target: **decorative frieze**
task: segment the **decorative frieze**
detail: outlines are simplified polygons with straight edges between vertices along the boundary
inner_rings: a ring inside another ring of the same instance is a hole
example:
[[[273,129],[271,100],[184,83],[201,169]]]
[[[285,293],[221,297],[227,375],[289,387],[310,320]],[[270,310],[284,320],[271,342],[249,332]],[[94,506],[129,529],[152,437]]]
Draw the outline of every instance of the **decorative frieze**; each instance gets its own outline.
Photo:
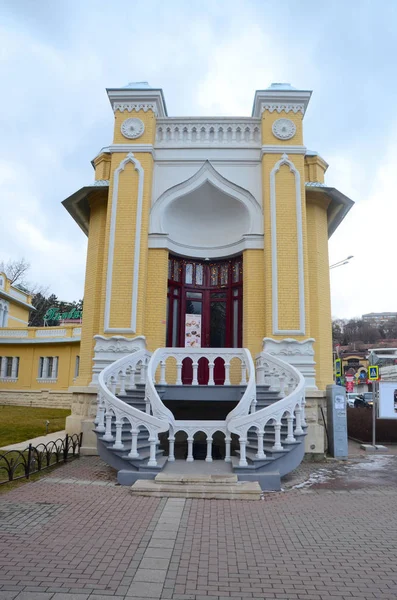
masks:
[[[315,367],[313,343],[315,342],[314,338],[309,338],[302,341],[298,341],[292,338],[287,338],[280,340],[275,340],[271,338],[263,338],[263,351],[275,356],[280,359],[290,364],[299,370],[305,378],[306,384],[306,389],[317,390],[315,378]]]
[[[278,113],[284,112],[287,113],[291,112],[295,113],[301,112],[303,115],[305,111],[305,104],[289,103],[265,103],[261,105],[261,114],[266,111],[272,113],[275,111]]]
[[[5,338],[23,338],[28,337],[28,330],[16,330],[8,329],[6,330],[1,330],[0,333],[0,337]]]
[[[43,329],[37,330],[36,329],[35,336],[39,338],[44,337],[65,337],[66,335],[66,329],[52,329],[47,328]]]
[[[126,111],[130,112],[135,111],[137,112],[141,110],[145,111],[152,110],[157,116],[157,108],[155,102],[151,103],[149,102],[145,103],[135,102],[116,102],[113,106],[114,112],[118,111],[122,112]]]
[[[223,147],[227,146],[250,147],[260,147],[261,139],[261,127],[259,119],[246,118],[248,119],[226,119],[210,121],[206,120],[178,119],[162,119],[157,121],[156,138],[156,147],[183,146],[198,146]]]

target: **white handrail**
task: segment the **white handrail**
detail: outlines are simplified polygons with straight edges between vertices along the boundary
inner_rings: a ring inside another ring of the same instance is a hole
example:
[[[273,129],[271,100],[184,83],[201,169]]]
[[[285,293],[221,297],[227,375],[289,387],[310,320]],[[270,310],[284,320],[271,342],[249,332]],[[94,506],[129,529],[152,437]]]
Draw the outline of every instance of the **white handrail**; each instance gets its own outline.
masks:
[[[230,420],[243,415],[247,415],[254,407],[256,400],[256,384],[255,369],[251,354],[249,350],[245,348],[241,348],[244,356],[245,365],[248,370],[248,381],[246,389],[241,399],[237,405],[226,417],[226,423],[228,424]]]
[[[119,395],[125,395],[126,377],[130,376],[130,387],[134,387],[137,368],[140,365],[141,370],[145,376],[146,367],[150,354],[145,350],[136,350],[136,351],[116,361],[107,367],[99,374],[98,383],[99,390],[98,394],[97,431],[106,433],[108,441],[112,441],[113,437],[110,430],[112,416],[116,417],[116,424],[124,420],[130,423],[132,430],[137,430],[141,424],[148,429],[150,438],[157,437],[157,433],[169,431],[169,421],[165,419],[161,419],[140,410],[129,405],[115,396],[117,386],[119,386]],[[141,374],[142,384],[144,378]],[[105,414],[107,418],[105,427]]]
[[[149,400],[154,415],[160,419],[168,419],[175,429],[175,422],[174,415],[164,405],[156,389],[155,373],[160,364],[160,379],[157,384],[167,385],[166,376],[166,360],[173,357],[176,362],[176,385],[182,385],[182,363],[185,358],[192,358],[193,384],[198,384],[198,362],[200,358],[208,359],[209,377],[209,385],[214,385],[214,366],[216,358],[222,358],[225,362],[225,386],[230,385],[230,361],[234,358],[238,358],[241,362],[241,378],[240,385],[246,384],[246,372],[248,368],[249,378],[245,392],[235,409],[228,414],[235,416],[248,413],[256,396],[255,375],[254,364],[249,350],[242,348],[166,348],[158,348],[153,354],[149,362],[146,389],[146,396]]]
[[[305,380],[302,374],[293,366],[269,354],[262,352],[258,357],[261,363],[259,368],[266,367],[271,367],[281,374],[281,379],[285,379],[289,375],[290,381],[296,386],[285,397],[264,408],[250,414],[235,417],[228,422],[228,428],[230,432],[238,435],[244,440],[250,428],[256,427],[258,431],[262,432],[267,423],[272,420],[275,423],[276,433],[280,431],[282,417],[286,414],[292,419],[295,414],[296,420],[295,434],[300,435],[303,433],[302,427],[306,426],[304,413],[305,397]],[[274,373],[267,371],[263,382],[271,385],[274,378]],[[276,434],[276,448],[281,446]],[[293,436],[289,431],[289,441],[293,441]],[[282,384],[282,394],[284,393]]]

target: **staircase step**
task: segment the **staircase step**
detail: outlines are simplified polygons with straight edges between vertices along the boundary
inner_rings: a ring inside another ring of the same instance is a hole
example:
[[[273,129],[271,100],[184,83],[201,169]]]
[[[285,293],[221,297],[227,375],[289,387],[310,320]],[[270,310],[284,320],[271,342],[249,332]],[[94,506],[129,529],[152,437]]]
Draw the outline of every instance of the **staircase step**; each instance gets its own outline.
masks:
[[[230,480],[230,476],[205,475],[201,476],[180,476],[180,479],[175,479],[179,476],[163,474],[156,476],[154,480],[137,480],[131,488],[132,495],[159,497],[200,498],[210,499],[253,500],[260,500],[262,492],[258,482],[237,482],[236,479]]]

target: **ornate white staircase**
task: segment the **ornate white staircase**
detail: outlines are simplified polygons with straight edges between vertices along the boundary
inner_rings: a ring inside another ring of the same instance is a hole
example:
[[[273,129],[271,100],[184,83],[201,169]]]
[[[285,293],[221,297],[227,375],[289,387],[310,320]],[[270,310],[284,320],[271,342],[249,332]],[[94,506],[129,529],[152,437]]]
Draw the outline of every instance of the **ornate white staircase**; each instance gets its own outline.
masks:
[[[298,466],[304,455],[305,417],[304,378],[296,369],[287,363],[263,352],[256,359],[256,370],[250,353],[247,349],[227,348],[159,348],[152,355],[145,350],[138,350],[106,367],[99,375],[98,407],[96,427],[99,455],[118,471],[118,479],[121,484],[130,485],[139,479],[151,479],[169,463],[175,462],[175,457],[186,460],[185,473],[189,474],[189,466],[199,454],[197,438],[205,439],[202,457],[209,464],[215,455],[221,456],[228,470],[244,481],[258,481],[264,490],[280,490],[280,478]],[[223,385],[215,385],[214,374],[219,367],[220,361],[224,372]],[[188,361],[191,374],[192,384],[183,386],[184,370]],[[206,385],[198,385],[204,362],[207,375]],[[202,415],[197,419],[186,418],[193,407]],[[177,418],[180,405],[184,408],[184,418]],[[223,405],[227,408],[227,413],[219,417]],[[213,412],[218,412],[218,418],[212,420]]]

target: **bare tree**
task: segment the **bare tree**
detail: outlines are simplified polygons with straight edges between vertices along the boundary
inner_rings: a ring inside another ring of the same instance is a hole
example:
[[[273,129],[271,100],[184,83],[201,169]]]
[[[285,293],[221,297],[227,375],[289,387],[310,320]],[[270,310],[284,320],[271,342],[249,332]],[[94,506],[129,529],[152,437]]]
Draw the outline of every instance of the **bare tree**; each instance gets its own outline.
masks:
[[[15,260],[9,260],[6,264],[4,261],[0,261],[0,272],[4,272],[7,277],[10,281],[12,285],[17,285],[24,287],[29,287],[25,277],[30,268],[30,263],[24,258]]]

